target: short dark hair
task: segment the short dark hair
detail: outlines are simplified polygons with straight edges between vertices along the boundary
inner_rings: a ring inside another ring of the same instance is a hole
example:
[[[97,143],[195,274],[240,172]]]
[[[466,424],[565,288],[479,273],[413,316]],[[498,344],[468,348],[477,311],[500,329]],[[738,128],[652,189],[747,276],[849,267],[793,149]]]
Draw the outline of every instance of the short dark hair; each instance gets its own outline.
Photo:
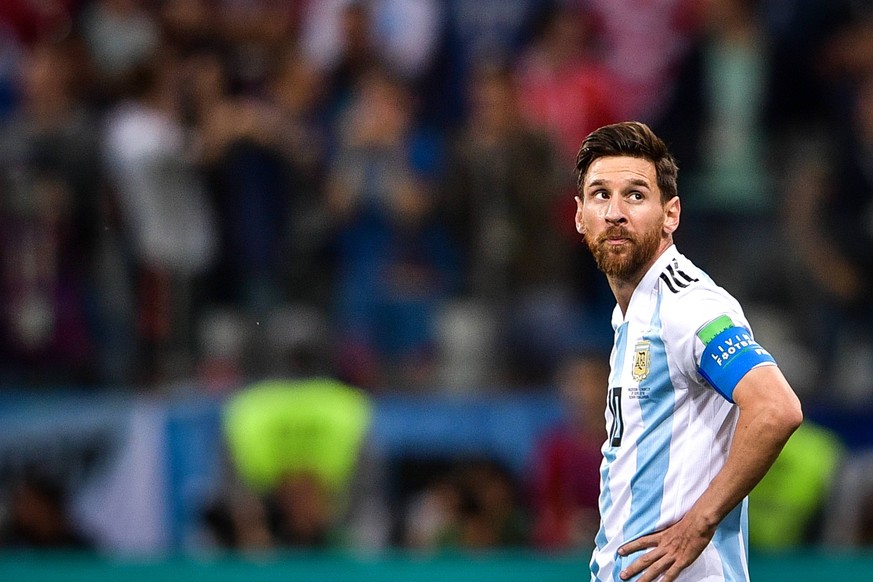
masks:
[[[627,156],[647,159],[655,165],[657,182],[664,203],[677,195],[677,181],[678,167],[674,158],[663,141],[645,124],[636,121],[628,121],[601,127],[589,134],[582,143],[576,159],[577,189],[581,194],[585,176],[590,166],[597,158],[609,156]]]

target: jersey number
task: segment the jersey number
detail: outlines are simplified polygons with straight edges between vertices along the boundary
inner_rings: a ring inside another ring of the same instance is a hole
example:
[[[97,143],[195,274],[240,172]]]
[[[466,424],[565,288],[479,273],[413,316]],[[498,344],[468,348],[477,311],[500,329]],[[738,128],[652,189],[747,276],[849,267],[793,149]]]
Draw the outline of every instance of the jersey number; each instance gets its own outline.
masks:
[[[609,390],[608,406],[613,418],[612,425],[610,431],[610,442],[612,447],[616,447],[621,446],[622,435],[624,426],[621,407],[621,387],[614,387]]]

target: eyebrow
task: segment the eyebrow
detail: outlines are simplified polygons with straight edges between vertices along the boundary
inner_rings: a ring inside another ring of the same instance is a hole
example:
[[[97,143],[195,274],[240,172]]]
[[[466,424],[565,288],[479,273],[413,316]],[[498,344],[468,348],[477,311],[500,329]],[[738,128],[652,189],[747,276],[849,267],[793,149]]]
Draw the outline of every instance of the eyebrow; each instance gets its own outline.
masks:
[[[632,178],[627,182],[631,185],[638,186],[642,186],[648,188],[652,188],[648,181],[640,178]],[[586,187],[597,186],[602,186],[607,184],[607,181],[603,179],[596,179],[586,184]]]

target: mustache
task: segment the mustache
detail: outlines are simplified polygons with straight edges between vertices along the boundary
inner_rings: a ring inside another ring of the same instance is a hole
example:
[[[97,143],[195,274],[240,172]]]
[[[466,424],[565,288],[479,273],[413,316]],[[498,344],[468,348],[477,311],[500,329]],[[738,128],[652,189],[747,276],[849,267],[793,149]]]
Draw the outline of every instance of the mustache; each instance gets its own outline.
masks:
[[[634,237],[624,227],[618,226],[613,226],[604,231],[597,239],[598,244],[604,242],[612,238],[621,238],[626,239],[631,242],[635,242]]]

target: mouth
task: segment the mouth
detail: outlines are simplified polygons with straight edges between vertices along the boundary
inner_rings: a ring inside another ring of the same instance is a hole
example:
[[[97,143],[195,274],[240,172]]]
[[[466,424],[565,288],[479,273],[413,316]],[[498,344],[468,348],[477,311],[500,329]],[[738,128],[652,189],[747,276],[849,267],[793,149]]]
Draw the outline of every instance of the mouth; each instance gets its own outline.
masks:
[[[604,237],[602,243],[611,247],[617,247],[633,243],[632,241],[628,236],[621,234],[614,234]]]
[[[611,254],[624,254],[629,252],[632,248],[632,242],[627,239],[607,239],[604,243],[602,248],[607,252]]]

